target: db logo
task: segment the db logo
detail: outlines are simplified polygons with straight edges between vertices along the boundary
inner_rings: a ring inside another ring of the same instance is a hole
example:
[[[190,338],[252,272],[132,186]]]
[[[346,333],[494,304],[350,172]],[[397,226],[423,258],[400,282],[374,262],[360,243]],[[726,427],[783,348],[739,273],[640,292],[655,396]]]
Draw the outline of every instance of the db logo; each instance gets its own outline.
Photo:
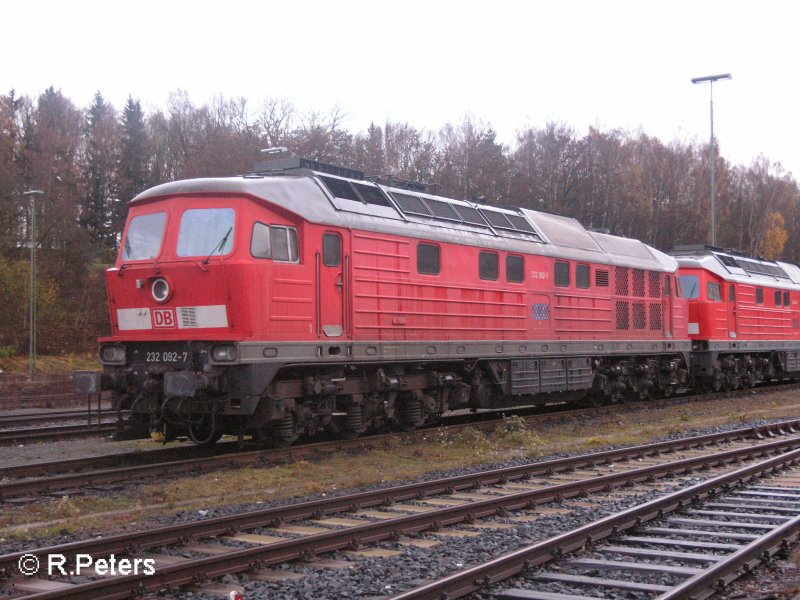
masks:
[[[170,308],[164,309],[152,309],[152,319],[154,328],[176,328],[176,318],[174,309]]]

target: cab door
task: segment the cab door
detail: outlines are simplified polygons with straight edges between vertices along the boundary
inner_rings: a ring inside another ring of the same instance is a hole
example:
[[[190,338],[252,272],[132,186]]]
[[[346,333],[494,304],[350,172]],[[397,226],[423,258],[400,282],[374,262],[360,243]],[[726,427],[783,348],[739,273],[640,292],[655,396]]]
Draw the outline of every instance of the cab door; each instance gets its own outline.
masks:
[[[347,297],[349,293],[349,285],[348,276],[349,258],[346,254],[344,240],[338,232],[324,232],[322,237],[321,252],[316,255],[317,266],[317,336],[323,338],[335,338],[342,337],[346,332],[347,326],[346,317]]]
[[[736,301],[736,289],[733,283],[729,284],[728,297],[728,301],[727,303],[728,307],[727,311],[728,315],[728,329],[730,338],[737,338],[737,325],[736,318],[737,314]]]
[[[671,338],[673,335],[673,313],[672,315],[673,308],[672,295],[673,279],[671,275],[667,274],[664,279],[662,311],[663,319],[663,334],[665,338]]]

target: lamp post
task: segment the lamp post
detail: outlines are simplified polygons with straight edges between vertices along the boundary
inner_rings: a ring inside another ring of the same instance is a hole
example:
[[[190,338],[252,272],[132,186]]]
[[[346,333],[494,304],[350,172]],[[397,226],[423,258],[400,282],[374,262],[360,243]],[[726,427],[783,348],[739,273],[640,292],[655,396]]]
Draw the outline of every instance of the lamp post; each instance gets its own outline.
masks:
[[[710,91],[710,157],[711,179],[711,211],[712,229],[711,242],[712,246],[716,246],[716,216],[715,212],[716,196],[715,150],[714,141],[713,114],[713,83],[722,80],[727,80],[732,78],[731,74],[727,73],[726,74],[710,75],[691,79],[692,84],[696,84],[708,82]]]
[[[31,222],[30,249],[30,317],[29,321],[30,325],[29,340],[29,374],[32,379],[36,370],[36,274],[35,270],[36,264],[36,222],[35,197],[44,193],[42,190],[28,190],[21,195],[30,197]]]

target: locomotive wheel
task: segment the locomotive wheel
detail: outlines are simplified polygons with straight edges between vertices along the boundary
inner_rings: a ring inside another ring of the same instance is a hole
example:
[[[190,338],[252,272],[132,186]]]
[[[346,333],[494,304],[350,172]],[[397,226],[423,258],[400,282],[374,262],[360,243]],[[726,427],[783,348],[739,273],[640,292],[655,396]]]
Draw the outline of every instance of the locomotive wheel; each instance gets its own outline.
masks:
[[[255,429],[248,430],[252,440],[255,445],[265,448],[283,448],[287,447],[297,440],[300,435],[301,431],[296,427],[295,420],[292,415],[288,415],[278,422]]]
[[[300,435],[300,431],[297,426],[293,415],[291,414],[286,416],[273,427],[273,433],[272,438],[277,447],[285,447],[290,445],[297,440]]]
[[[405,431],[412,431],[424,423],[424,420],[422,414],[422,405],[420,401],[416,399],[412,399],[406,401],[401,404],[401,421],[400,426]]]
[[[337,418],[337,426],[341,436],[345,439],[354,439],[358,437],[368,428],[364,423],[363,414],[363,407],[359,404],[352,403],[348,406],[346,412],[346,416]]]
[[[583,404],[589,407],[597,408],[603,406],[606,402],[606,396],[602,390],[590,390],[582,400],[582,404]]]
[[[204,415],[199,422],[190,422],[187,426],[187,430],[188,436],[193,443],[205,447],[214,445],[223,435],[222,431],[214,426],[214,420],[208,415]]]

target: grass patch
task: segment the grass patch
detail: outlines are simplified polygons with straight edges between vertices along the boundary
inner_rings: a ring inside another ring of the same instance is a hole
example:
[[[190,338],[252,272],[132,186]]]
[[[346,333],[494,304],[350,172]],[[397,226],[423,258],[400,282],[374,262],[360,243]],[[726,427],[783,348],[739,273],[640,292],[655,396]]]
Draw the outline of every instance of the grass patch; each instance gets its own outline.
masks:
[[[101,365],[95,352],[85,354],[67,354],[54,356],[42,355],[36,355],[36,361],[37,373],[55,375],[61,374],[70,376],[76,370],[101,370]],[[15,356],[0,356],[0,370],[7,373],[16,374],[27,374],[29,367],[29,357],[25,354]]]

